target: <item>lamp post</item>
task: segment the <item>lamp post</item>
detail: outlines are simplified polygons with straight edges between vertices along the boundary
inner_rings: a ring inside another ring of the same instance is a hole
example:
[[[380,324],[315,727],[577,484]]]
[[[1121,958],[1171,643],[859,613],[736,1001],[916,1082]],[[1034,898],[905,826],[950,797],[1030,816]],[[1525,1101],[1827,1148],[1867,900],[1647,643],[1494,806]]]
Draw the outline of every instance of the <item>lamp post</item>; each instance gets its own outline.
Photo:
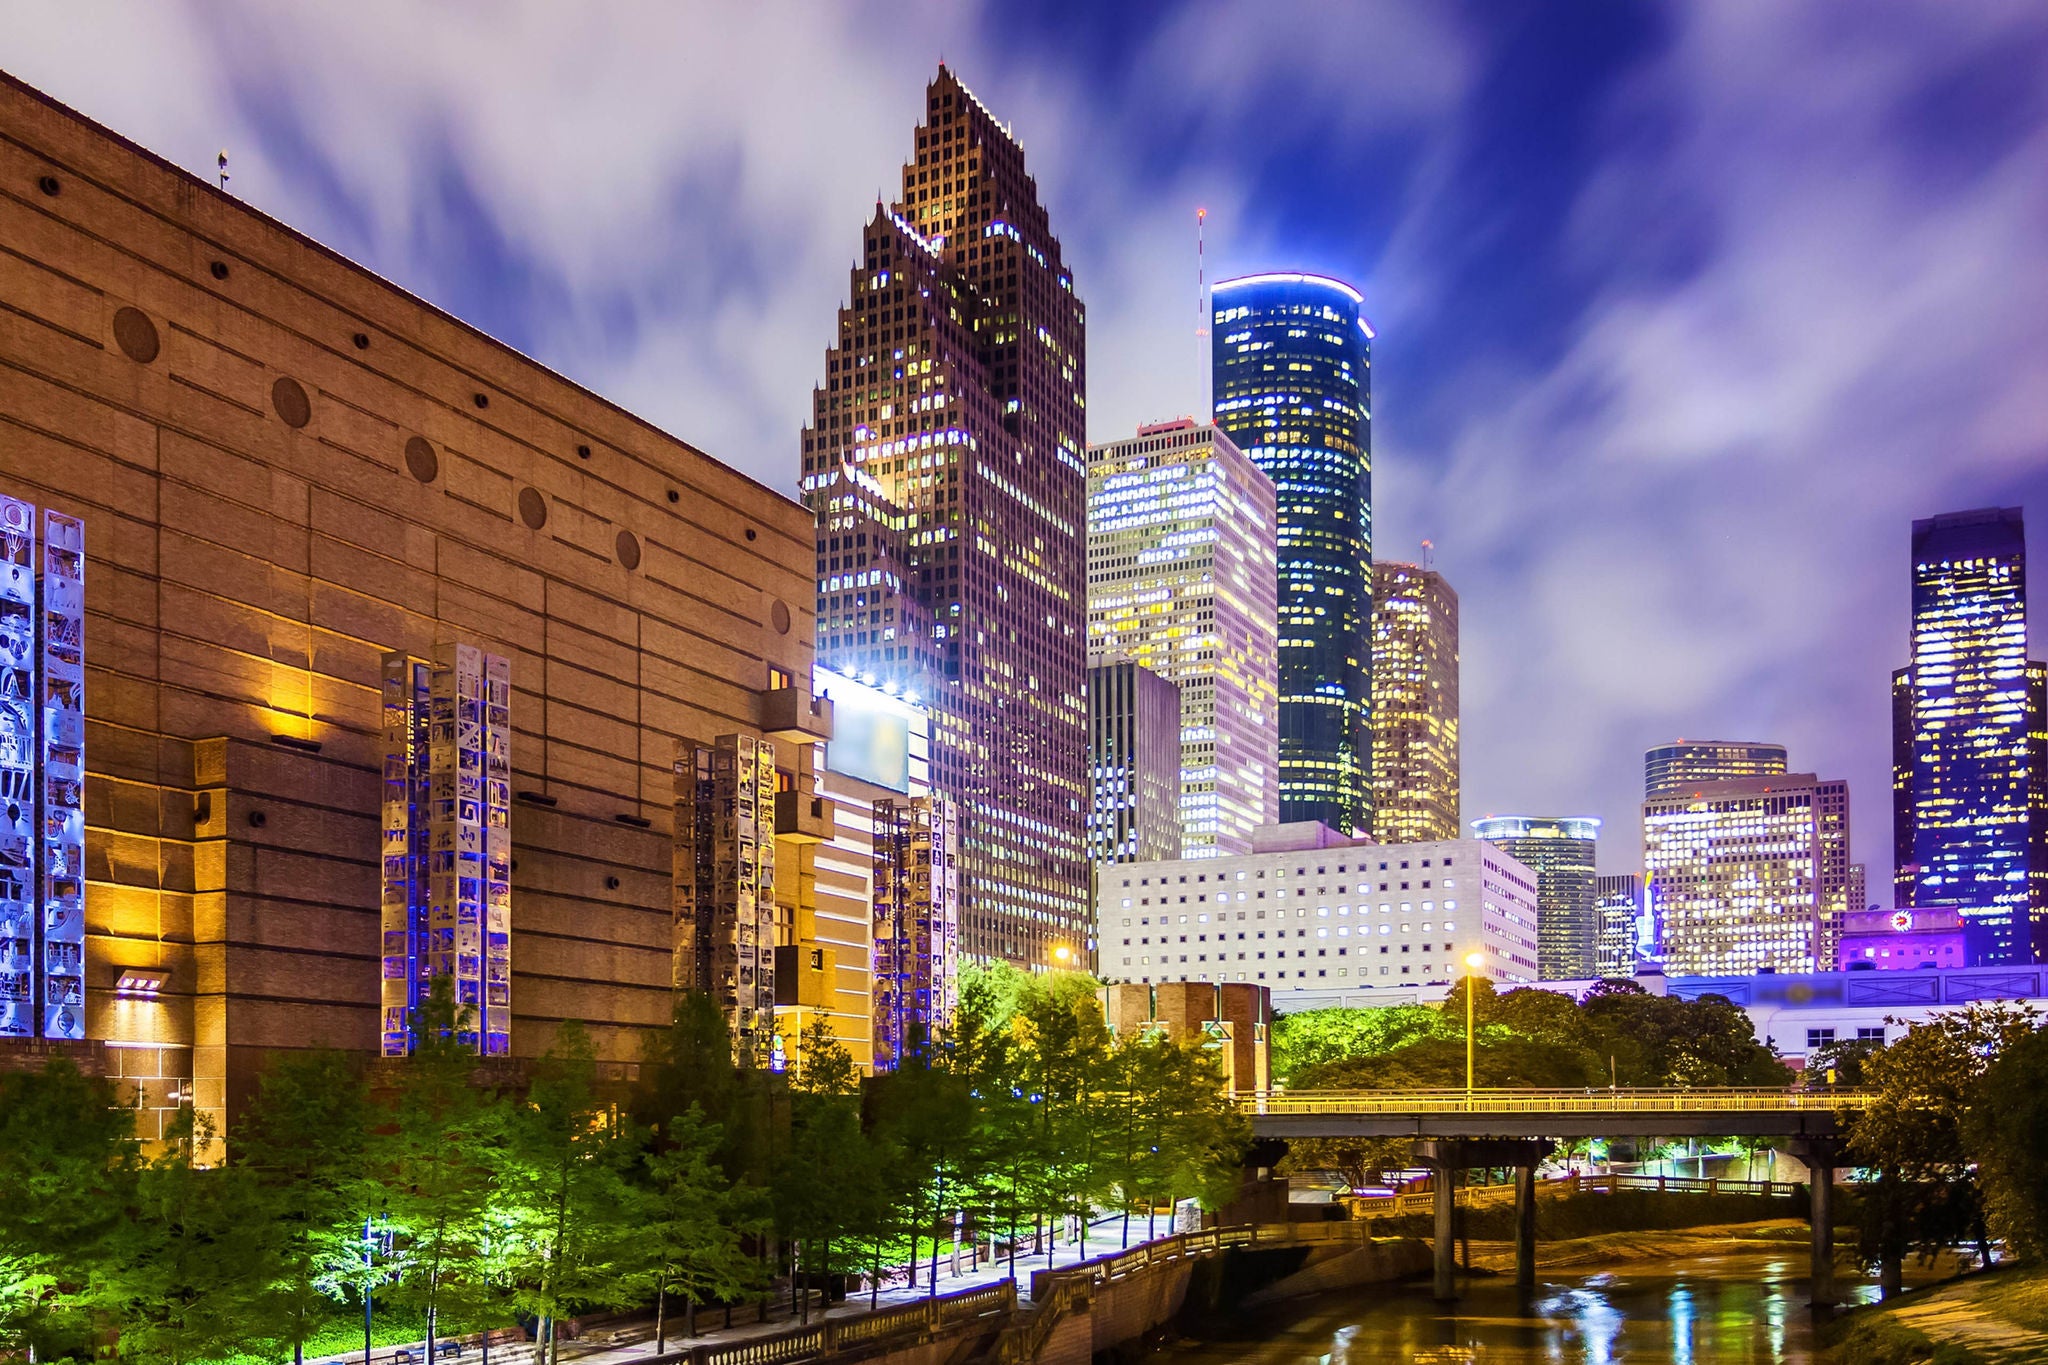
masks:
[[[1062,944],[1054,948],[1052,955],[1059,967],[1064,970],[1073,958],[1073,950],[1068,945]]]
[[[1466,983],[1466,1090],[1469,1103],[1474,1090],[1474,1045],[1475,993],[1474,985],[1477,971],[1484,963],[1483,955],[1476,951],[1466,955],[1464,962],[1468,969]]]

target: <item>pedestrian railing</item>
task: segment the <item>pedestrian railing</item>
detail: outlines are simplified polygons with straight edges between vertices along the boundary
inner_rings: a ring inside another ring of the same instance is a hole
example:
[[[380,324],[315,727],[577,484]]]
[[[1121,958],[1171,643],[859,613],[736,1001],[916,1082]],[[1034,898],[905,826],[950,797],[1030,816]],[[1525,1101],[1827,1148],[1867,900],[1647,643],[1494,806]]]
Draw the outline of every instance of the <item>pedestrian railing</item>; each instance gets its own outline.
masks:
[[[1530,1090],[1502,1089],[1391,1091],[1272,1091],[1251,1093],[1238,1100],[1241,1111],[1254,1116],[1301,1114],[1583,1114],[1862,1110],[1871,1103],[1874,1091],[1846,1089],[1785,1090],[1689,1088]]]
[[[657,1357],[648,1365],[791,1365],[858,1346],[899,1337],[922,1337],[988,1317],[1011,1315],[1017,1305],[1014,1281],[1005,1281],[838,1320],[829,1319],[741,1342],[725,1344],[706,1343]]]

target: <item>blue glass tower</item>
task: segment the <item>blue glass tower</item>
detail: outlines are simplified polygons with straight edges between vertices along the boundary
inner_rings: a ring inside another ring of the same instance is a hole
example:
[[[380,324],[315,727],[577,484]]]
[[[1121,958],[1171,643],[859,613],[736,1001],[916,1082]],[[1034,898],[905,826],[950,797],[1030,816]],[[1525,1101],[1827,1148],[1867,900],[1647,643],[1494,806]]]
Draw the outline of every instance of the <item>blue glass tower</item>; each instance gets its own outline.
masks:
[[[1370,653],[1371,589],[1370,327],[1363,316],[1360,292],[1337,280],[1302,274],[1262,274],[1223,281],[1214,286],[1212,346],[1215,422],[1271,479],[1277,494],[1278,583],[1279,803],[1281,821],[1320,820],[1346,833],[1371,829]]]
[[[2027,658],[2024,531],[2021,508],[2003,508],[1942,515],[1912,524],[1912,661],[1894,676],[1894,719],[1896,888],[1901,904],[1960,908],[1971,966],[2048,959],[2048,713],[2048,668]]]

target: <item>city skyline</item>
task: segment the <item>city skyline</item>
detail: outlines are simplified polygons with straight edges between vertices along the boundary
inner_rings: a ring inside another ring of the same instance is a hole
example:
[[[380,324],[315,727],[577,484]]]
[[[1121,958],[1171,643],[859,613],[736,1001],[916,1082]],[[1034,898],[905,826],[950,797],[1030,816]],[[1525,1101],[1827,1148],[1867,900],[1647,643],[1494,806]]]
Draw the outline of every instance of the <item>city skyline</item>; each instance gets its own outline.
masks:
[[[1582,809],[1625,822],[1636,807],[1642,749],[1680,734],[1760,734],[1856,792],[1854,845],[1875,874],[1888,847],[1889,670],[1897,666],[1908,619],[1899,572],[1912,518],[1994,504],[2040,507],[2048,496],[2034,404],[2023,387],[2048,350],[2048,326],[2018,304],[2048,267],[2039,221],[2017,210],[2040,186],[2042,118],[1990,75],[2013,67],[2044,21],[1889,9],[1858,37],[1906,61],[1861,68],[1825,111],[1773,78],[1845,36],[1834,24],[1694,9],[1606,25],[1597,43],[1566,30],[1385,15],[1410,70],[1401,81],[1343,82],[1320,64],[1280,90],[1277,61],[1308,42],[1308,15],[1283,7],[1252,33],[1235,17],[1194,25],[971,10],[928,31],[1032,150],[1092,311],[1091,439],[1199,406],[1192,277],[1192,206],[1209,207],[1211,276],[1267,267],[1325,271],[1355,279],[1390,339],[1378,358],[1383,426],[1376,441],[1380,553],[1403,556],[1424,535],[1465,601],[1465,785],[1471,809]],[[843,60],[879,40],[830,25],[789,54],[791,70],[753,91],[751,75],[714,81],[704,95],[621,53],[586,53],[609,73],[602,100],[570,69],[550,70],[562,42],[545,17],[514,26],[488,82],[461,71],[476,30],[455,15],[377,73],[391,97],[366,110],[358,98],[371,53],[326,20],[252,15],[232,25],[167,9],[125,31],[24,11],[16,73],[198,173],[232,153],[230,189],[780,488],[795,414],[825,337],[817,301],[844,282],[848,213],[863,213],[899,158],[902,129],[937,51],[894,52],[878,67]],[[1195,97],[1152,73],[1208,76],[1209,139],[1109,184],[1078,130],[1097,128],[1110,149],[1153,151],[1155,131]],[[1908,338],[1926,378],[1911,408],[1871,406]],[[1304,130],[1327,124],[1357,135],[1341,174],[1308,167]],[[288,45],[307,69],[290,90],[246,74]],[[831,118],[771,115],[777,93],[813,84]],[[730,187],[734,227],[708,223],[683,190]],[[1653,154],[1616,131],[1644,111],[1670,117]],[[1434,229],[1492,203],[1501,241]],[[1112,50],[1139,75],[1112,98],[1090,82]],[[694,36],[709,63],[756,40],[745,29]],[[734,186],[730,156],[772,138],[776,156],[748,156],[757,178]],[[1626,838],[1608,839],[1602,871],[1633,870]],[[1504,170],[1511,148],[1545,143],[1532,172]],[[426,141],[386,135],[403,118],[440,130]],[[1074,55],[1051,35],[1081,18]],[[675,263],[709,257],[715,285]]]

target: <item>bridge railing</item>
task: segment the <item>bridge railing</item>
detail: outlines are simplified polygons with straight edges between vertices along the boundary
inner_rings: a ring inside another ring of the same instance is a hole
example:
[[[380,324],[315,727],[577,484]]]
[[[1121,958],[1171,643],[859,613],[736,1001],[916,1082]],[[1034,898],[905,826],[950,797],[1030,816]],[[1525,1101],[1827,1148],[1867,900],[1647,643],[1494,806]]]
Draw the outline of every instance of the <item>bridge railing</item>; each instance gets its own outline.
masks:
[[[1719,1088],[1617,1089],[1505,1089],[1382,1091],[1310,1091],[1278,1090],[1240,1096],[1239,1109],[1250,1115],[1329,1114],[1568,1114],[1830,1111],[1860,1110],[1868,1106],[1875,1092],[1846,1089],[1780,1090]]]
[[[1790,1198],[1801,1187],[1793,1183],[1712,1177],[1691,1177],[1626,1174],[1600,1174],[1541,1181],[1535,1186],[1539,1199],[1628,1190],[1712,1194],[1740,1194]],[[1379,1196],[1343,1198],[1354,1218],[1360,1220],[1430,1213],[1433,1209],[1435,1196],[1431,1190]],[[1515,1189],[1512,1183],[1460,1187],[1453,1196],[1459,1207],[1481,1207],[1514,1203]]]

